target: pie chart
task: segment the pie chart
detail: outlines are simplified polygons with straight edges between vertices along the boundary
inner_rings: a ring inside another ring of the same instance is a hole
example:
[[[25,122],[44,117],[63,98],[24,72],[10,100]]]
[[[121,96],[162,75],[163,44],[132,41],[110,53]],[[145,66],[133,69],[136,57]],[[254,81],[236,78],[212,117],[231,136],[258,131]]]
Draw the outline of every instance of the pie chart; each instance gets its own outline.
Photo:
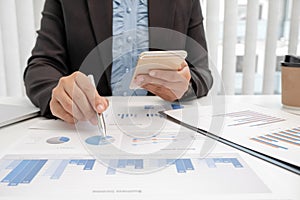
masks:
[[[54,138],[49,138],[46,142],[50,144],[60,144],[68,142],[70,139],[67,137],[52,137]]]
[[[115,140],[110,136],[102,137],[104,136],[93,136],[88,138],[84,141],[88,144],[91,145],[104,145],[109,144]]]

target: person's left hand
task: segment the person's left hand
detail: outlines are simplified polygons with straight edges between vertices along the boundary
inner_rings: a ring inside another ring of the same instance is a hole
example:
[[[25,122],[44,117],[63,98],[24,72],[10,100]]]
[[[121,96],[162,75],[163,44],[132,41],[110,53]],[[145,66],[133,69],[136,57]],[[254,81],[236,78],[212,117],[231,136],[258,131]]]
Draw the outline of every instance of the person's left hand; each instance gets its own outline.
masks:
[[[181,98],[188,89],[191,76],[188,64],[184,61],[181,65],[181,68],[177,71],[158,70],[154,70],[150,71],[149,75],[138,75],[135,79],[136,84],[145,89],[167,101],[174,101]]]

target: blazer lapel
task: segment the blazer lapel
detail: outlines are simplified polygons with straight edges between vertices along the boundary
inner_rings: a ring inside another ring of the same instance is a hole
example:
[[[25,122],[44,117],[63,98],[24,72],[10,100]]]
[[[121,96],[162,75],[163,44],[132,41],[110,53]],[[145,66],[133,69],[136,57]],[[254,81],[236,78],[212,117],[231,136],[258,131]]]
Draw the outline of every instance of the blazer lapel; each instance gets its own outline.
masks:
[[[112,51],[112,40],[108,40],[106,39],[111,39],[112,33],[112,14],[113,10],[112,5],[112,0],[87,0],[90,18],[94,35],[97,45],[101,43],[106,40],[105,45],[101,45],[101,47],[99,50],[99,56],[105,69],[105,73],[110,89],[111,79],[111,73]]]
[[[148,0],[149,23],[149,27],[159,27],[171,29],[173,27],[174,21],[176,4],[176,0]]]
[[[102,42],[104,40],[112,36],[112,0],[88,0],[88,6],[93,30],[98,44]]]
[[[174,22],[176,7],[176,0],[148,0],[148,5],[149,23],[149,27],[152,27],[152,29],[149,29],[149,44],[150,50],[160,50],[163,48],[157,48],[160,47],[169,48],[169,44],[171,44],[170,30],[174,29]],[[169,29],[166,31],[161,31],[164,29],[155,29],[158,28],[162,28]]]

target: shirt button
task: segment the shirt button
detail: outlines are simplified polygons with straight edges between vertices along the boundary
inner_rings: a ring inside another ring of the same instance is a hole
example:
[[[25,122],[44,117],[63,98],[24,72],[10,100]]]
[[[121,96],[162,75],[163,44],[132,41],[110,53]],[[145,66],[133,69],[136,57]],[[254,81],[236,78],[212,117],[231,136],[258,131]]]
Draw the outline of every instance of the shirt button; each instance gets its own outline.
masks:
[[[129,68],[125,68],[125,73],[128,73],[129,72]]]
[[[127,9],[127,13],[131,13],[132,10],[129,6]]]
[[[132,37],[130,36],[127,37],[127,41],[129,44],[132,40]]]

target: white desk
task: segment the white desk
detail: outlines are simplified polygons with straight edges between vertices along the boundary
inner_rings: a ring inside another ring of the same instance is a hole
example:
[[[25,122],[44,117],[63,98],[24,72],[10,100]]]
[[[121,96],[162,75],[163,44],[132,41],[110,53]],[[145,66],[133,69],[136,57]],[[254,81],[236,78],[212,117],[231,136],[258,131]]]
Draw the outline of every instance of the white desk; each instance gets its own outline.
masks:
[[[242,152],[238,152],[250,166],[271,190],[274,194],[286,195],[290,197],[295,200],[300,200],[300,177],[296,175],[278,167],[268,163]],[[40,120],[40,118],[37,118],[29,120],[23,122],[6,127],[0,129],[0,155],[6,154],[4,153],[16,140],[24,135],[26,131],[25,130],[32,125]],[[274,95],[261,96],[227,96],[225,101],[236,102],[246,102],[266,107],[273,109],[282,109],[280,96]],[[0,100],[0,103],[17,104],[28,103],[28,100],[12,98],[4,98]],[[232,149],[222,144],[218,144],[216,149],[230,149],[232,152]],[[201,102],[205,102],[206,98],[199,100]]]

